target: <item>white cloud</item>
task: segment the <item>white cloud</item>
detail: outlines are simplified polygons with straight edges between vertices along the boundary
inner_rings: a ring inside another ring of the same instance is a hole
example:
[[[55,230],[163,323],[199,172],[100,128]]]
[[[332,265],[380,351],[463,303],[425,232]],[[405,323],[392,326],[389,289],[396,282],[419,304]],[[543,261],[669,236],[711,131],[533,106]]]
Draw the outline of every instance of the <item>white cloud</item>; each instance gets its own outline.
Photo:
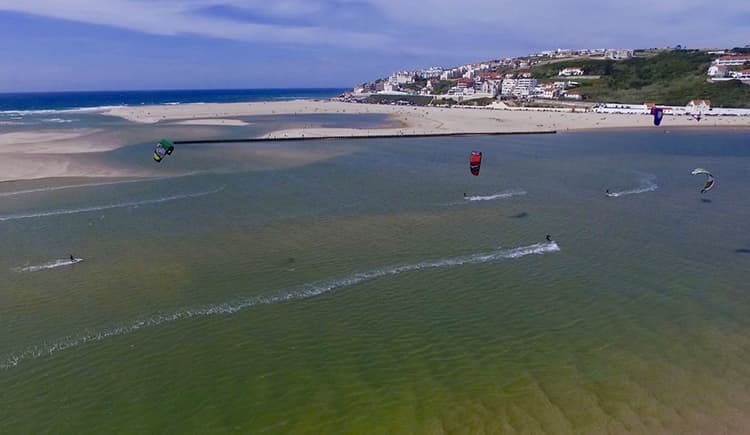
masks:
[[[322,26],[286,25],[246,22],[201,14],[200,10],[213,6],[234,5],[240,7],[261,6],[261,2],[218,1],[208,0],[188,0],[184,1],[166,0],[143,1],[135,0],[29,0],[21,2],[12,0],[0,0],[0,10],[16,12],[86,23],[114,27],[151,34],[169,35],[190,34],[236,40],[358,47],[376,47],[388,41],[387,35],[335,29]],[[281,0],[270,6],[263,6],[264,12],[279,15],[294,13],[303,14],[311,9],[300,1]]]
[[[432,0],[424,1],[394,0],[23,0],[0,0],[0,9],[48,17],[122,28],[145,33],[170,35],[191,34],[235,40],[372,49],[382,52],[421,54],[434,58],[455,59],[459,56],[499,56],[520,50],[565,47],[644,47],[683,44],[690,46],[724,46],[747,43],[750,39],[750,2],[742,0],[726,0],[719,3],[702,0],[630,0],[626,2],[609,2],[598,0],[569,0],[561,3],[555,0]],[[223,14],[206,13],[212,8],[223,8],[230,11]],[[346,20],[351,15],[357,20]]]

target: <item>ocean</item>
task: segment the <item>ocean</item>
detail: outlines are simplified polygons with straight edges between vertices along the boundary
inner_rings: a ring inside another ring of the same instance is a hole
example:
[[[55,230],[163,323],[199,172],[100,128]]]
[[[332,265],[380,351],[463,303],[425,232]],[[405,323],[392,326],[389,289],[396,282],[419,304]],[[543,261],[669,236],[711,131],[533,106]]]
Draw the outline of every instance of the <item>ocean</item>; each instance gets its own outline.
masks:
[[[0,112],[16,112],[64,110],[118,106],[153,105],[169,105],[189,103],[223,103],[292,100],[297,99],[327,99],[341,94],[346,89],[322,88],[302,88],[300,89],[238,89],[216,90],[168,90],[146,91],[85,91],[63,92],[13,93],[0,93]]]
[[[745,133],[714,130],[655,130],[479,137],[332,140],[262,144],[184,145],[159,166],[149,160],[153,143],[145,140],[115,151],[87,154],[82,161],[142,169],[144,178],[40,180],[0,184],[0,289],[0,425],[5,433],[571,433],[742,433],[750,422],[750,320],[748,215],[750,211],[750,146]],[[689,174],[697,166],[713,171],[717,188],[702,196],[703,178]],[[317,115],[304,123],[339,125],[362,121],[340,115]],[[469,174],[468,155],[474,149],[485,154],[479,177]],[[127,133],[132,126],[91,118],[80,120]],[[270,117],[263,121],[280,124],[302,122],[296,117]],[[226,126],[226,135],[247,133]],[[70,253],[84,261],[71,264]]]

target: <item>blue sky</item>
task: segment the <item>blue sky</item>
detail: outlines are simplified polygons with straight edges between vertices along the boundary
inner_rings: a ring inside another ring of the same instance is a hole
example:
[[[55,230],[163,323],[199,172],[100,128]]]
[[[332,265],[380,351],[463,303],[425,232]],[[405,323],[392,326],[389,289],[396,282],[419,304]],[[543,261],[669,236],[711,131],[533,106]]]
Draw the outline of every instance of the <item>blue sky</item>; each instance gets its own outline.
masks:
[[[23,0],[0,0],[0,92],[67,90],[306,87],[347,87],[388,74],[397,69],[452,65],[558,48],[635,48],[682,44],[691,47],[727,47],[750,44],[750,2],[743,0],[711,2],[704,0],[630,0],[617,3],[599,0],[460,0]]]

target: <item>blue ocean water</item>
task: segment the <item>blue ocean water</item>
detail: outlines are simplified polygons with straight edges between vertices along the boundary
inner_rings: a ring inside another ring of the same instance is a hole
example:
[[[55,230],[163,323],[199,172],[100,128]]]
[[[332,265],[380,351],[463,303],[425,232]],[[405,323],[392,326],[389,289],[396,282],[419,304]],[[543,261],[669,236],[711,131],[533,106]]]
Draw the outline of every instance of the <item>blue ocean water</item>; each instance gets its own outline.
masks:
[[[214,90],[178,90],[69,92],[27,93],[0,93],[0,112],[21,111],[59,110],[108,106],[156,105],[161,104],[246,102],[303,99],[331,98],[342,93],[346,89],[320,88],[303,88],[301,89],[236,89]]]

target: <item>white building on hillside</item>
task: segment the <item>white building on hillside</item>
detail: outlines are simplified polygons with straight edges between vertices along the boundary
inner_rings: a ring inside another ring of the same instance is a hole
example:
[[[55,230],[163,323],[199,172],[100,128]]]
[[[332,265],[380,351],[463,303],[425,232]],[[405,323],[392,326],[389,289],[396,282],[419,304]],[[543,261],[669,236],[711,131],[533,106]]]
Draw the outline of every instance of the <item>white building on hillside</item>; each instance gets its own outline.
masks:
[[[750,56],[744,55],[740,56],[726,55],[727,56],[722,56],[713,61],[715,65],[736,66],[740,66],[746,63],[750,62]]]
[[[400,72],[393,73],[389,78],[389,82],[393,84],[409,84],[414,82],[414,73],[405,71]]]
[[[506,96],[515,96],[520,98],[524,98],[528,97],[532,94],[538,83],[537,79],[531,78],[521,78],[517,79],[506,79],[502,81],[501,90],[501,95]]]
[[[582,68],[578,67],[569,67],[561,70],[558,74],[558,76],[563,76],[567,77],[570,76],[580,76],[584,74],[584,70]]]
[[[713,65],[709,67],[708,72],[708,76],[712,78],[722,78],[727,77],[728,73],[728,69],[726,65]]]
[[[417,73],[418,76],[422,79],[430,79],[439,78],[443,72],[443,69],[439,67],[430,67],[432,68],[422,70]]]
[[[607,49],[605,52],[605,57],[609,59],[618,60],[629,59],[633,57],[633,50],[627,49]]]
[[[742,80],[745,81],[750,80],[750,69],[742,69],[744,70],[736,71],[732,71],[730,74],[731,77],[738,80]]]
[[[711,100],[692,100],[687,104],[685,109],[688,114],[693,114],[707,112],[711,110]]]
[[[384,85],[383,91],[388,93],[397,92],[399,91],[399,86],[396,84],[392,82],[388,81]]]
[[[501,95],[504,96],[510,96],[512,95],[516,85],[517,80],[512,78],[507,78],[503,80],[502,79],[501,88]]]

